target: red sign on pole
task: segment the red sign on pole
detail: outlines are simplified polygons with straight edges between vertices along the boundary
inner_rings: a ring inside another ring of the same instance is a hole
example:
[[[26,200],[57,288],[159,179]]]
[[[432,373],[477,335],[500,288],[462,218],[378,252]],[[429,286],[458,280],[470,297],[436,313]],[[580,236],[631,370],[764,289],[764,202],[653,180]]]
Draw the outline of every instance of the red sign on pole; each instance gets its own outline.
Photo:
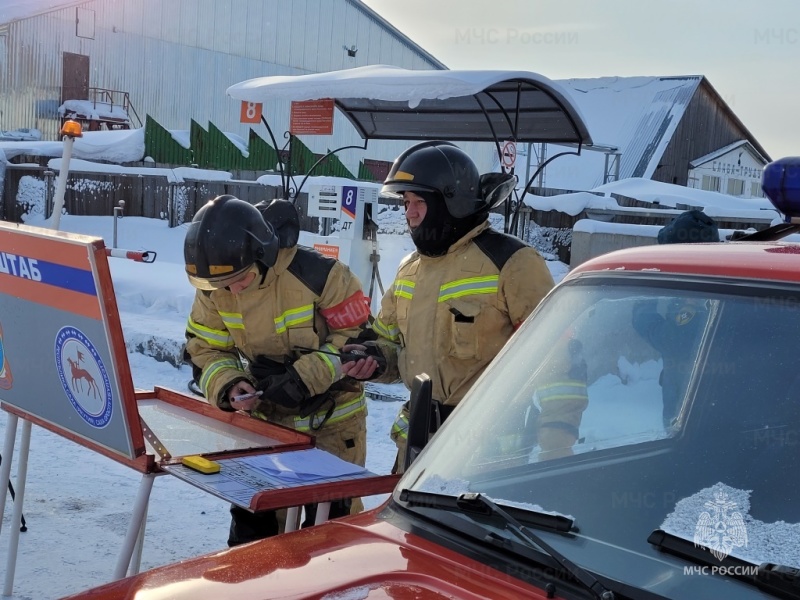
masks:
[[[262,104],[253,102],[242,101],[241,105],[240,120],[241,123],[260,123],[262,114]]]
[[[301,134],[310,135],[331,135],[333,132],[333,115],[334,103],[332,99],[321,99],[323,100],[301,101],[303,102],[295,101],[291,102],[290,125],[290,133],[297,135]]]

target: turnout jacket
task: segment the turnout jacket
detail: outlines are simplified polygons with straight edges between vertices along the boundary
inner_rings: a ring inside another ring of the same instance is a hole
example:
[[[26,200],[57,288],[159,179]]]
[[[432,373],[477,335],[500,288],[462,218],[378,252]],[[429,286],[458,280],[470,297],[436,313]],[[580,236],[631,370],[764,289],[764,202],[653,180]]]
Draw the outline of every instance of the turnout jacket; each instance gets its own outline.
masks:
[[[186,329],[186,353],[195,367],[200,388],[211,403],[225,410],[232,410],[223,393],[237,380],[245,378],[257,383],[245,366],[260,356],[281,363],[288,357],[294,359],[293,366],[312,396],[327,392],[334,385],[331,395],[336,408],[326,421],[331,425],[367,411],[362,385],[359,381],[345,386],[336,383],[342,378],[340,358],[328,354],[316,353],[301,354],[294,350],[296,346],[338,352],[350,337],[355,337],[369,318],[369,305],[357,277],[344,264],[305,248],[296,246],[279,250],[276,264],[267,270],[264,277],[259,276],[240,294],[232,294],[227,290],[197,291]],[[331,403],[321,407],[319,413],[303,418],[263,397],[256,416],[304,431],[324,419]]]
[[[494,231],[487,221],[472,230],[456,243],[442,257],[429,257],[413,252],[400,263],[393,286],[383,295],[380,311],[372,327],[379,336],[378,343],[387,359],[387,369],[374,381],[385,382],[401,379],[409,389],[415,376],[423,372],[432,378],[432,397],[446,405],[456,405],[517,328],[529,315],[554,285],[549,269],[537,251],[514,237]]]

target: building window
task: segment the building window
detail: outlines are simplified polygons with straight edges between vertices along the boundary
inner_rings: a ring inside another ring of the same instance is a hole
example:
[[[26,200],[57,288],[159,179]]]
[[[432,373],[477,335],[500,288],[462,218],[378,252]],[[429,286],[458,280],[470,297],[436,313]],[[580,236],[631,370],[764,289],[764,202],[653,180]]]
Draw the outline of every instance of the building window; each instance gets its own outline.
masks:
[[[759,182],[751,182],[751,197],[756,198],[763,197],[763,191]]]
[[[93,10],[77,7],[76,10],[76,36],[82,38],[91,39],[95,39],[95,11]]]
[[[744,193],[744,181],[739,179],[733,178],[729,178],[727,182],[727,194],[735,196],[742,196]]]
[[[720,177],[716,176],[702,175],[702,190],[720,192]]]

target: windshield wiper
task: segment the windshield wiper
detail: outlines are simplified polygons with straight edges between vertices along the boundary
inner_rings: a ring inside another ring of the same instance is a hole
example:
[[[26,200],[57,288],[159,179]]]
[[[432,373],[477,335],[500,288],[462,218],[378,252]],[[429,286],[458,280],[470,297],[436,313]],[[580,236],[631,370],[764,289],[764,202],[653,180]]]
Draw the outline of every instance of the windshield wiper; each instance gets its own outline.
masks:
[[[597,598],[601,600],[612,600],[616,597],[613,592],[607,588],[590,572],[574,563],[558,551],[545,542],[537,535],[530,531],[516,519],[487,496],[475,492],[461,494],[456,501],[459,508],[466,512],[472,512],[495,517],[500,517],[503,521],[504,528],[508,530],[528,546],[538,547],[560,564],[562,568],[583,585]]]
[[[717,568],[712,572],[731,577],[750,584],[777,596],[791,600],[800,599],[800,569],[788,566],[769,563],[755,564],[730,555],[725,556],[721,561],[712,560],[712,555],[704,548],[695,545],[694,541],[683,538],[660,529],[656,529],[648,537],[647,541],[660,550],[680,557],[696,564],[707,565]],[[757,567],[753,575],[753,567]]]
[[[564,533],[568,533],[578,531],[574,526],[574,520],[566,516],[542,512],[531,509],[525,509],[514,507],[504,507],[506,511],[516,516],[517,520],[524,521],[526,526],[531,526],[541,529]],[[459,498],[442,494],[403,489],[400,494],[400,500],[404,502],[410,507],[427,507],[445,510],[462,512],[463,508],[459,503]]]

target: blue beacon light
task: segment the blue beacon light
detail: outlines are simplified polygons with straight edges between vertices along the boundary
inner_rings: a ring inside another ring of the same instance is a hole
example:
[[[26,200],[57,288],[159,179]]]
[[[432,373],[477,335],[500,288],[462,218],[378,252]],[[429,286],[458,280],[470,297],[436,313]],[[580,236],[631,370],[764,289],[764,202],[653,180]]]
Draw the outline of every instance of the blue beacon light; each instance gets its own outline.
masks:
[[[771,162],[764,167],[762,177],[762,189],[775,208],[784,215],[787,223],[800,224],[800,156],[787,157]]]

